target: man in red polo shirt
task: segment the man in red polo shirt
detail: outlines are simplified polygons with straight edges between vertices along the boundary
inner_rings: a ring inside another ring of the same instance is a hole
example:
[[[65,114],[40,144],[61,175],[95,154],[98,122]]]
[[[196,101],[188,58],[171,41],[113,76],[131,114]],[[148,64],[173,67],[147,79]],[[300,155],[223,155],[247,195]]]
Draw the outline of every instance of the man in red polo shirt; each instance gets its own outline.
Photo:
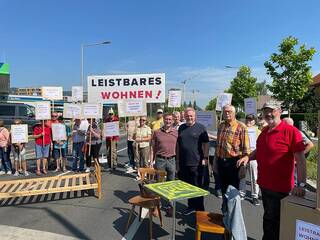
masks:
[[[106,142],[107,156],[109,168],[112,166],[113,170],[116,170],[117,164],[117,143],[119,140],[119,136],[114,136],[110,137],[106,137]],[[111,107],[108,112],[108,116],[106,118],[104,122],[112,122],[119,121],[119,118],[113,114],[115,113]]]
[[[275,240],[279,239],[280,220],[280,201],[292,191],[293,195],[302,196],[305,194],[306,172],[306,163],[304,155],[304,146],[301,134],[297,128],[289,125],[280,119],[281,113],[281,108],[279,103],[274,101],[269,101],[263,105],[263,116],[268,124],[262,131],[257,140],[257,144],[256,149],[251,154],[238,160],[237,165],[245,164],[250,160],[256,159],[258,164],[258,183],[261,189],[263,205],[264,206],[263,227],[264,233],[263,240]],[[294,188],[294,161],[297,160],[298,186]]]

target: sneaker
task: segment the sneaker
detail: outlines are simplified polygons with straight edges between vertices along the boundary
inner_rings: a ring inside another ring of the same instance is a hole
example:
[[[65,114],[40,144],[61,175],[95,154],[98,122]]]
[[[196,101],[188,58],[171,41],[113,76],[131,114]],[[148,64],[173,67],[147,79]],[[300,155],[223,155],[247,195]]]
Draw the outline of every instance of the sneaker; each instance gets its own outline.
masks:
[[[5,174],[10,175],[12,174],[12,171],[6,171],[8,172]]]
[[[222,198],[222,193],[220,189],[219,189],[217,190],[216,190],[215,194],[217,198]]]
[[[259,200],[257,199],[259,198],[253,198],[252,200],[252,204],[256,206],[259,206],[260,204]]]
[[[29,176],[29,175],[28,171],[25,171],[24,174],[24,176]]]
[[[184,211],[183,212],[182,214],[186,216],[191,215],[189,214],[195,213],[195,210],[190,208],[188,208]]]
[[[172,206],[168,206],[166,210],[166,216],[168,217],[172,217],[173,215],[173,207]]]
[[[124,167],[129,168],[130,166],[129,162],[125,164]]]
[[[5,171],[0,171],[0,175],[4,175],[5,173]]]
[[[241,201],[245,199],[245,196],[241,195],[240,196]]]
[[[63,169],[63,172],[66,172],[67,170],[65,166]]]
[[[57,168],[53,171],[55,172],[59,172],[60,170],[60,168]]]
[[[19,172],[17,171],[15,171],[14,176],[19,176]]]
[[[87,167],[85,171],[87,173],[91,172],[90,171],[90,168]]]
[[[127,171],[125,172],[128,173],[134,173],[135,171],[132,167],[128,167]]]

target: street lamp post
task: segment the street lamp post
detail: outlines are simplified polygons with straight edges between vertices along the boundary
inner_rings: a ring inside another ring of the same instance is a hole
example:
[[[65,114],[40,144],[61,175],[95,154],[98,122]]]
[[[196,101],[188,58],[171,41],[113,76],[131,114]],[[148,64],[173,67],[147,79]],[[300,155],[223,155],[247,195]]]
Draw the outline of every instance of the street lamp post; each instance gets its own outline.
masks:
[[[198,90],[194,90],[196,89],[192,90],[193,102],[193,107],[196,111],[195,106],[196,108],[195,103],[196,97],[196,93],[197,93],[201,92]]]
[[[86,47],[96,46],[98,45],[111,44],[111,41],[103,41],[101,42],[89,44],[81,44],[81,81],[80,83],[83,88],[84,86],[84,78],[83,80],[84,74],[84,66],[83,68],[84,62],[84,58],[83,54],[85,46]]]

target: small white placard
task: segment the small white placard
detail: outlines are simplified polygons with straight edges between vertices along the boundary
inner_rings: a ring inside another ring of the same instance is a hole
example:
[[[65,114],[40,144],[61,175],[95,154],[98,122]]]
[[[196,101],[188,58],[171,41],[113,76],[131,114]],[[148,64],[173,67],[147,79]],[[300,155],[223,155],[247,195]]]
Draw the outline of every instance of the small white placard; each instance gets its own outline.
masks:
[[[100,104],[96,104],[86,103],[84,104],[83,105],[83,110],[82,114],[83,118],[95,118],[97,119],[102,118],[102,105]]]
[[[221,111],[223,107],[227,104],[231,104],[232,98],[232,94],[230,93],[222,93],[218,95],[216,107],[216,111]]]
[[[80,104],[78,104],[64,103],[63,116],[65,118],[81,119],[82,115],[82,105]]]
[[[142,116],[147,115],[146,104],[146,102],[144,101],[119,101],[118,104],[118,111],[119,117],[139,116]]]
[[[52,123],[52,140],[55,141],[60,141],[67,140],[66,131],[66,125],[61,123]]]
[[[169,90],[168,103],[168,107],[172,107],[172,108],[176,107],[180,107],[181,105],[182,91],[180,90],[171,90],[170,92]]]
[[[256,102],[256,98],[252,97],[253,98],[246,98],[244,99],[244,103],[245,111],[246,115],[250,114],[254,114],[252,115],[257,116]]]
[[[46,99],[53,100],[62,100],[63,98],[63,88],[61,87],[42,87],[42,97]]]
[[[72,101],[74,102],[78,102],[78,101],[82,102],[83,100],[83,87],[81,86],[72,86]]]
[[[51,107],[50,102],[45,101],[43,102],[37,102],[35,105],[35,119],[38,120],[46,120],[51,119]]]
[[[107,137],[119,136],[119,121],[113,121],[115,122],[110,122],[104,123],[104,136]]]
[[[216,117],[215,113],[210,111],[197,111],[196,114],[196,122],[200,123],[205,126],[207,130],[214,131],[216,131],[217,130]]]
[[[82,119],[79,127],[79,130],[83,131],[87,131],[89,127],[89,122],[85,119],[83,119],[83,121]]]
[[[12,143],[27,143],[28,141],[28,125],[26,124],[21,124],[17,125],[11,125],[11,135]]]
[[[297,219],[296,222],[296,235],[295,239],[298,240],[312,239],[316,240],[320,240],[320,226]]]

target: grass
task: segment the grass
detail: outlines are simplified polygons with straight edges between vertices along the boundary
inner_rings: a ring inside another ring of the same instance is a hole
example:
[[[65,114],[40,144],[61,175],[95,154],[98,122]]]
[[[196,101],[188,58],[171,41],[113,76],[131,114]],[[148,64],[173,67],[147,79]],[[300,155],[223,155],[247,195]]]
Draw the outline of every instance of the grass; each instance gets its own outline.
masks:
[[[312,180],[316,180],[317,178],[317,154],[318,148],[316,144],[311,150],[307,159],[307,178]]]

